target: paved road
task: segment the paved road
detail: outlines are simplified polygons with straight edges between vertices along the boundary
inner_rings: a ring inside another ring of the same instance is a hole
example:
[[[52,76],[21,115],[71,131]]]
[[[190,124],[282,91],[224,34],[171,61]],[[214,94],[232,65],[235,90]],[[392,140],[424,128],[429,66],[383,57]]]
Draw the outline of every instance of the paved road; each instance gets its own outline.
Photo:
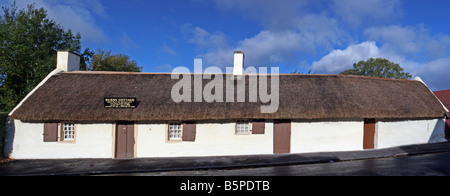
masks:
[[[395,158],[388,158],[368,160],[353,161],[300,165],[267,167],[242,169],[220,170],[185,171],[127,174],[124,175],[153,176],[256,176],[311,176],[334,175],[343,176],[362,176],[412,176],[450,176],[450,152],[442,153],[411,156],[402,156]]]

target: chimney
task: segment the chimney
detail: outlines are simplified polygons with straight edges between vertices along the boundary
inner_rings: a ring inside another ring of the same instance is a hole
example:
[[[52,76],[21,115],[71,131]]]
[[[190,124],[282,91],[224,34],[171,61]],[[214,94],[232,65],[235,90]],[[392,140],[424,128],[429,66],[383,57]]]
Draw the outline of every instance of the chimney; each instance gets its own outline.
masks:
[[[245,57],[243,52],[239,51],[235,51],[234,54],[234,60],[233,75],[241,76],[243,75],[244,63],[244,59]]]
[[[57,51],[57,69],[60,69],[64,71],[65,72],[75,71],[79,71],[80,67],[80,56],[76,54],[72,53],[68,51]]]

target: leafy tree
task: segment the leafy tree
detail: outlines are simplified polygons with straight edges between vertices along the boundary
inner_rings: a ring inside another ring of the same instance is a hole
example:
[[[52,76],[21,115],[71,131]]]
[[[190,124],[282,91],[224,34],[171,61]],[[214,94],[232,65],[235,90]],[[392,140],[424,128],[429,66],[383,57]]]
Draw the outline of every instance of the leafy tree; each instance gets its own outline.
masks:
[[[111,54],[111,51],[106,51],[99,49],[96,50],[95,53],[87,49],[84,54],[91,54],[91,58],[88,61],[88,66],[84,70],[95,71],[111,71],[134,72],[141,72],[143,67],[138,66],[136,61],[130,59],[130,57],[124,54]]]
[[[18,10],[14,3],[10,8],[6,7],[2,8],[4,14],[0,14],[0,110],[8,112],[21,100],[45,77],[56,67],[56,50],[66,50],[80,54],[81,46],[80,41],[81,37],[79,33],[75,35],[70,30],[66,30],[54,21],[48,18],[46,12],[43,8],[37,9],[32,5],[28,5],[26,9]]]
[[[379,58],[375,59],[371,58],[366,61],[361,61],[353,65],[353,69],[347,70],[339,74],[346,75],[353,75],[366,76],[377,77],[397,79],[411,79],[412,76],[408,73],[404,72],[403,68],[400,65],[383,58]]]

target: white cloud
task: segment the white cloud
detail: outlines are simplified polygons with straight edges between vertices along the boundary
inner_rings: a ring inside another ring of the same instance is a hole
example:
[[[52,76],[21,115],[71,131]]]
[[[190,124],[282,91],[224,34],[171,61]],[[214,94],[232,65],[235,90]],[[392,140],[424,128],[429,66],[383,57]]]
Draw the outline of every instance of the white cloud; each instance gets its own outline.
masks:
[[[94,15],[102,17],[107,17],[105,10],[99,0],[68,0],[64,1],[58,0],[20,0],[22,1],[6,0],[7,5],[11,5],[15,2],[19,9],[24,9],[29,4],[35,4],[35,8],[39,8],[43,7],[47,12],[49,18],[52,19],[63,26],[66,29],[71,29],[74,34],[80,32],[83,40],[101,43],[102,42],[106,42],[108,40],[105,34],[101,28],[95,23]]]
[[[203,49],[208,49],[223,48],[227,46],[228,46],[226,37],[224,33],[218,31],[218,32],[211,33],[204,29],[200,27],[194,26],[191,24],[184,24],[181,28],[182,33],[184,33],[188,38],[188,42],[196,45]]]
[[[332,50],[334,45],[339,45],[343,44],[344,40],[350,41],[352,39],[347,32],[346,33],[337,20],[328,16],[324,13],[319,14],[308,14],[298,18],[295,21],[292,25],[294,26],[293,30],[305,37],[304,47],[308,47],[310,52],[313,53],[316,51],[316,47],[321,48],[328,50]]]
[[[433,35],[431,30],[422,25],[412,26],[407,26],[391,25],[389,26],[373,27],[365,30],[364,34],[371,40],[374,40],[381,44],[383,49],[387,52],[394,54],[398,54],[407,55],[412,57],[430,60],[447,56],[450,52],[450,36],[441,34]]]
[[[298,54],[315,54],[317,48],[328,50],[332,50],[334,45],[342,45],[344,41],[350,39],[350,36],[341,28],[336,20],[328,17],[324,14],[309,14],[303,17],[295,19],[290,28],[286,29],[268,30],[270,29],[263,30],[251,37],[234,42],[229,41],[224,33],[218,32],[211,33],[200,27],[196,27],[190,24],[186,24],[182,26],[182,32],[187,36],[186,40],[190,43],[195,44],[201,49],[207,49],[202,54],[198,55],[204,57],[205,63],[211,65],[222,67],[231,66],[233,55],[233,51],[243,51],[246,55],[246,65],[251,66],[274,66],[278,63],[284,63],[288,62],[292,65],[296,64]]]
[[[404,68],[404,71],[409,73],[414,77],[419,75],[432,90],[442,90],[448,88],[448,84],[450,83],[450,77],[448,77],[448,70],[450,70],[450,57],[440,58],[422,63],[412,60],[407,56],[400,54],[394,54],[391,52],[378,47],[375,42],[369,41],[358,44],[349,46],[343,50],[338,49],[331,52],[318,61],[312,63],[311,68],[313,72],[329,74],[337,74],[341,72],[352,68],[352,65],[362,60],[366,60],[369,58],[377,58],[382,57],[399,64],[400,66]]]
[[[417,75],[421,77],[424,81],[433,91],[440,90],[444,90],[449,89],[450,79],[448,75],[450,72],[450,57],[445,57],[447,58],[442,58],[434,60],[424,64],[419,70],[417,74]]]
[[[381,56],[380,51],[375,42],[367,41],[369,42],[364,42],[360,44],[348,46],[346,49],[342,50],[338,49],[331,52],[327,55],[320,59],[319,61],[313,62],[311,68],[313,72],[322,73],[333,74],[337,74],[341,72],[352,68],[354,63],[371,58],[377,58]]]
[[[262,31],[253,37],[240,41],[237,50],[245,51],[247,55],[246,60],[249,64],[249,66],[273,66],[277,63],[290,60],[295,58],[296,53],[300,51],[305,48],[304,44],[308,42],[308,41],[304,36],[297,32],[291,31],[278,32],[266,31]]]
[[[217,66],[222,68],[232,66],[233,55],[233,51],[243,51],[245,54],[245,66],[252,66],[256,67],[261,66],[275,66],[276,63],[286,61],[295,58],[296,52],[301,51],[303,47],[303,43],[307,42],[303,36],[298,33],[291,31],[280,32],[262,31],[256,35],[238,42],[237,46],[233,48],[229,47],[224,48],[220,47],[210,52],[200,55],[204,57],[205,64],[212,66]]]
[[[311,67],[303,66],[317,73],[335,74],[351,68],[354,63],[371,58],[386,58],[401,65],[408,72],[414,76],[420,76],[430,87],[435,89],[444,86],[443,82],[450,83],[445,70],[450,70],[450,35],[432,33],[431,29],[423,25],[408,26],[392,25],[394,21],[403,16],[402,0],[331,0],[285,0],[281,1],[263,0],[244,0],[240,1],[214,0],[218,10],[230,14],[237,14],[245,19],[254,20],[260,22],[264,28],[254,35],[244,39],[231,42],[226,39],[218,39],[219,41],[213,41],[212,37],[225,38],[224,34],[210,33],[202,28],[191,28],[196,36],[190,36],[190,43],[196,43],[200,48],[209,48],[203,51],[201,55],[207,64],[223,67],[232,65],[233,51],[238,50],[244,51],[246,55],[245,66],[271,66],[281,63],[305,64],[304,60],[297,57],[302,56],[310,56],[326,54],[320,60],[310,63]],[[205,44],[205,40],[210,44]]]

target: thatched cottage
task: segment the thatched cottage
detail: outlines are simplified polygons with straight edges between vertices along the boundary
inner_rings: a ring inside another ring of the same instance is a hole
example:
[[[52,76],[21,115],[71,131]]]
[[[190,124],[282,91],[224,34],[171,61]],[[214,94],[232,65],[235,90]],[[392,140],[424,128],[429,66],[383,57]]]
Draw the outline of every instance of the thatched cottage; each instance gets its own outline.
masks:
[[[5,154],[17,159],[102,158],[125,158],[232,155],[318,152],[329,151],[348,151],[385,148],[406,145],[436,142],[445,142],[444,130],[446,109],[422,81],[384,79],[358,76],[283,74],[279,74],[279,109],[273,113],[260,113],[261,99],[254,102],[248,101],[249,88],[245,88],[246,101],[224,102],[175,102],[171,97],[171,89],[178,81],[171,78],[171,74],[99,72],[77,71],[79,64],[79,56],[66,52],[58,52],[58,68],[42,81],[10,114],[7,130]],[[239,79],[247,85],[251,77],[262,77],[255,73],[254,75],[244,75]],[[205,77],[202,84],[208,84],[212,77]],[[233,78],[233,74],[222,74],[226,78]]]

